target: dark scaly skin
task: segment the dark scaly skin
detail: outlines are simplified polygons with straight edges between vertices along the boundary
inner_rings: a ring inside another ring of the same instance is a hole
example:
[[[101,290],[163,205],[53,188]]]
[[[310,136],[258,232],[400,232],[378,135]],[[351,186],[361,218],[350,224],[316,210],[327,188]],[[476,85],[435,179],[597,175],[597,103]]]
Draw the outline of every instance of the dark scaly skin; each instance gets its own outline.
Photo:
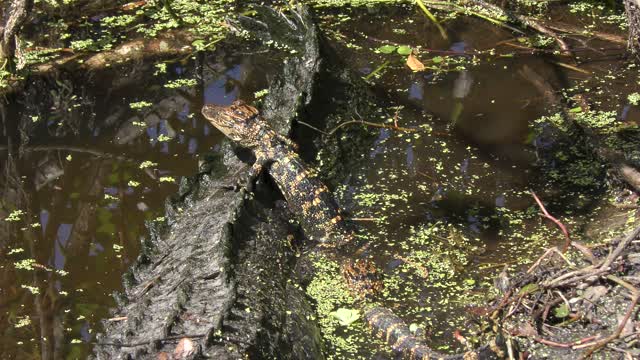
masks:
[[[426,360],[430,359],[447,360],[474,360],[496,358],[504,358],[506,355],[495,342],[491,342],[490,344],[462,354],[448,355],[435,352],[420,339],[413,335],[406,323],[390,310],[386,308],[378,307],[369,308],[365,313],[365,318],[370,326],[395,350],[403,353],[411,359],[417,359]]]
[[[257,110],[241,101],[237,101],[226,107],[208,104],[203,107],[202,113],[206,119],[233,141],[253,151],[256,159],[249,176],[253,180],[263,169],[267,170],[283,194],[290,208],[299,217],[306,235],[311,239],[318,241],[325,254],[333,257],[342,264],[342,274],[357,298],[370,298],[383,288],[375,267],[371,262],[361,259],[351,261],[348,250],[355,236],[347,226],[333,196],[326,186],[317,178],[317,174],[301,160],[295,151],[296,147],[289,139],[275,132],[261,116]],[[380,307],[373,307],[365,311],[365,317],[372,328],[382,336],[395,350],[415,359],[485,359],[493,356],[485,357],[481,352],[486,348],[452,356],[436,353],[420,340],[411,334],[405,322],[388,309]]]

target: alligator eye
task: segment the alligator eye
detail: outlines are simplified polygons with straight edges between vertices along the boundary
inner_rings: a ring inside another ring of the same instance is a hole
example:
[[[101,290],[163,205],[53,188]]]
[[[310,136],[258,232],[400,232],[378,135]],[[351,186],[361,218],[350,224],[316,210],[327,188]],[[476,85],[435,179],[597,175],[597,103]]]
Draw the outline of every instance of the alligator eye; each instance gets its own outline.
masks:
[[[252,114],[248,114],[244,120],[246,124],[250,123],[256,119],[258,115],[257,113],[250,113]]]

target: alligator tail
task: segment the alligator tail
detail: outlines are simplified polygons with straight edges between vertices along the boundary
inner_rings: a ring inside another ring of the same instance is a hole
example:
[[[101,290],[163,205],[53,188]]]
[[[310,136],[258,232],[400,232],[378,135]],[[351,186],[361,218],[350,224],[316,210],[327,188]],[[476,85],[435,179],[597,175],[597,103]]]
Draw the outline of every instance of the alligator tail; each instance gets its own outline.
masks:
[[[396,315],[391,310],[381,307],[372,307],[365,312],[365,317],[370,326],[396,351],[411,359],[428,360],[432,359],[445,360],[474,360],[497,359],[504,358],[505,354],[495,342],[472,351],[469,351],[462,354],[448,355],[436,352],[426,345],[422,340],[411,334],[409,328],[403,320]]]

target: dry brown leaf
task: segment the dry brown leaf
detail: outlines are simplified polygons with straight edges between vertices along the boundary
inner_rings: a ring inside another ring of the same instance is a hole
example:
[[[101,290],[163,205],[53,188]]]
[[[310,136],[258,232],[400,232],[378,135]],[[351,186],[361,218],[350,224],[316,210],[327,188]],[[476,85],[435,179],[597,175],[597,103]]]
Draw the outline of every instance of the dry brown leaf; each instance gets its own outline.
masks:
[[[145,0],[141,1],[137,1],[128,3],[121,6],[121,9],[126,11],[135,9],[136,8],[146,5],[147,1]]]
[[[173,355],[175,359],[183,359],[188,357],[196,352],[196,344],[190,339],[185,337],[180,340],[175,349]]]
[[[409,68],[414,71],[421,71],[425,70],[425,67],[423,63],[419,61],[415,55],[411,54],[410,53],[408,57],[406,63]]]
[[[514,336],[519,337],[533,337],[538,336],[538,332],[534,326],[528,322],[526,322],[519,324],[515,325],[515,328],[510,329],[510,333]]]
[[[165,352],[161,352],[157,354],[156,359],[157,360],[171,360],[171,358],[169,354]]]

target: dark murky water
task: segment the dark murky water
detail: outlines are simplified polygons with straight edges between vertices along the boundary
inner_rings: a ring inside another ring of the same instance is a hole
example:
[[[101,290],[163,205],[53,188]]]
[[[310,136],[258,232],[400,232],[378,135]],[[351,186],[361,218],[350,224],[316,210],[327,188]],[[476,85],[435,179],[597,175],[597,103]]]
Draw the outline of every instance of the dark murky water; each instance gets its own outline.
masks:
[[[0,149],[3,193],[1,216],[5,220],[13,211],[16,221],[2,221],[2,250],[0,254],[1,286],[0,316],[2,333],[0,344],[2,358],[84,358],[88,353],[101,319],[110,317],[109,308],[115,306],[111,294],[121,288],[121,276],[137,257],[141,240],[148,235],[144,222],[157,220],[163,216],[165,199],[177,192],[179,178],[197,173],[200,156],[217,147],[223,137],[198,114],[203,102],[229,103],[238,97],[251,98],[254,92],[267,86],[263,74],[252,72],[251,60],[225,56],[220,52],[207,60],[201,86],[176,90],[162,89],[162,84],[186,72],[182,66],[169,66],[169,74],[153,77],[153,68],[142,75],[144,81],[119,86],[113,90],[104,89],[105,84],[129,81],[128,77],[112,74],[88,84],[83,81],[64,80],[51,87],[52,91],[61,94],[63,87],[68,89],[64,99],[70,107],[76,101],[80,114],[30,106],[19,100],[9,110],[8,120],[15,124],[18,117],[35,116],[36,134],[19,157],[15,148],[10,157],[6,146]],[[18,129],[9,129],[1,144],[18,143]],[[140,109],[132,109],[130,103],[146,101],[150,104]]]
[[[382,123],[397,120],[400,126],[422,129],[418,132],[403,132],[381,129],[374,147],[363,155],[362,167],[353,169],[351,180],[338,190],[344,203],[372,240],[371,252],[385,264],[389,279],[387,302],[410,321],[424,328],[442,345],[451,346],[451,330],[464,323],[463,306],[448,298],[473,294],[459,303],[481,299],[495,271],[559,239],[539,218],[509,215],[534,205],[527,190],[558,192],[563,189],[548,189],[536,169],[536,155],[530,122],[549,112],[543,96],[525,75],[525,67],[558,84],[584,79],[587,75],[558,67],[556,58],[529,55],[521,51],[509,56],[479,55],[479,64],[474,64],[473,50],[493,48],[498,42],[512,38],[507,32],[478,21],[456,20],[448,25],[450,40],[441,40],[422,17],[406,11],[362,15],[331,30],[359,40],[359,51],[332,40],[354,67],[365,76],[386,61],[391,63],[368,81],[403,108],[380,110],[380,118],[365,120]],[[111,316],[108,311],[114,304],[109,294],[121,288],[121,276],[137,257],[140,240],[146,236],[145,222],[163,216],[165,198],[175,193],[180,177],[197,173],[200,156],[215,148],[223,138],[198,113],[204,102],[226,104],[238,97],[251,101],[254,92],[266,87],[268,69],[254,64],[255,59],[225,56],[222,52],[202,62],[204,82],[191,89],[170,90],[161,88],[167,79],[187,75],[193,79],[193,63],[169,66],[169,74],[157,76],[148,68],[131,78],[108,75],[112,78],[75,81],[71,78],[50,84],[53,94],[46,107],[38,108],[27,100],[13,103],[7,114],[9,123],[20,117],[31,116],[37,134],[19,155],[4,145],[19,143],[20,131],[7,125],[0,141],[2,198],[0,217],[17,219],[1,222],[0,283],[0,348],[4,358],[83,358],[88,353],[101,319]],[[366,48],[383,46],[382,40],[426,48],[439,50],[423,58],[459,52],[464,70],[444,73],[408,71],[400,55],[373,54]],[[450,254],[435,261],[449,265],[425,275],[418,270],[431,265],[425,254],[436,251],[428,233],[441,240],[437,251]],[[515,249],[513,240],[525,241],[529,229],[536,227],[534,245]],[[375,19],[383,15],[395,20],[382,28]],[[148,101],[150,106],[132,110],[130,103]],[[468,271],[485,265],[492,269],[487,274]],[[460,255],[462,248],[473,248],[477,251]],[[500,46],[507,55],[515,52]],[[450,293],[441,287],[455,287]]]
[[[378,91],[400,106],[394,109],[381,109],[379,118],[362,120],[422,130],[414,132],[380,129],[375,144],[363,157],[362,167],[353,170],[350,182],[340,189],[342,200],[371,240],[370,252],[385,267],[386,279],[385,305],[402,315],[406,321],[424,330],[433,345],[447,351],[464,349],[454,340],[453,331],[473,329],[473,316],[467,309],[486,305],[486,293],[495,293],[493,278],[507,265],[512,273],[536,258],[543,249],[563,242],[560,232],[541,217],[529,190],[534,191],[550,204],[552,212],[570,226],[574,239],[583,237],[579,230],[590,220],[577,215],[588,213],[601,197],[591,189],[559,187],[539,166],[540,156],[549,145],[536,136],[534,120],[554,112],[540,86],[540,78],[555,92],[589,81],[605,84],[601,76],[621,66],[613,60],[622,49],[611,50],[611,45],[591,39],[587,47],[579,47],[580,64],[576,70],[563,66],[570,59],[545,53],[534,55],[509,33],[476,19],[456,19],[447,25],[449,40],[445,42],[422,15],[395,10],[353,14],[353,21],[330,29],[341,52]],[[424,64],[438,69],[457,68],[453,71],[429,71],[412,73],[405,64],[407,56],[395,52],[374,54],[371,50],[390,45],[398,49],[404,45],[422,48],[418,56]],[[602,87],[599,105],[624,115],[629,106],[610,94],[627,92],[625,82],[633,81],[633,75]],[[394,20],[379,26],[380,16],[390,16]],[[431,61],[449,55],[449,60]],[[598,46],[606,46],[609,50],[599,51]]]

